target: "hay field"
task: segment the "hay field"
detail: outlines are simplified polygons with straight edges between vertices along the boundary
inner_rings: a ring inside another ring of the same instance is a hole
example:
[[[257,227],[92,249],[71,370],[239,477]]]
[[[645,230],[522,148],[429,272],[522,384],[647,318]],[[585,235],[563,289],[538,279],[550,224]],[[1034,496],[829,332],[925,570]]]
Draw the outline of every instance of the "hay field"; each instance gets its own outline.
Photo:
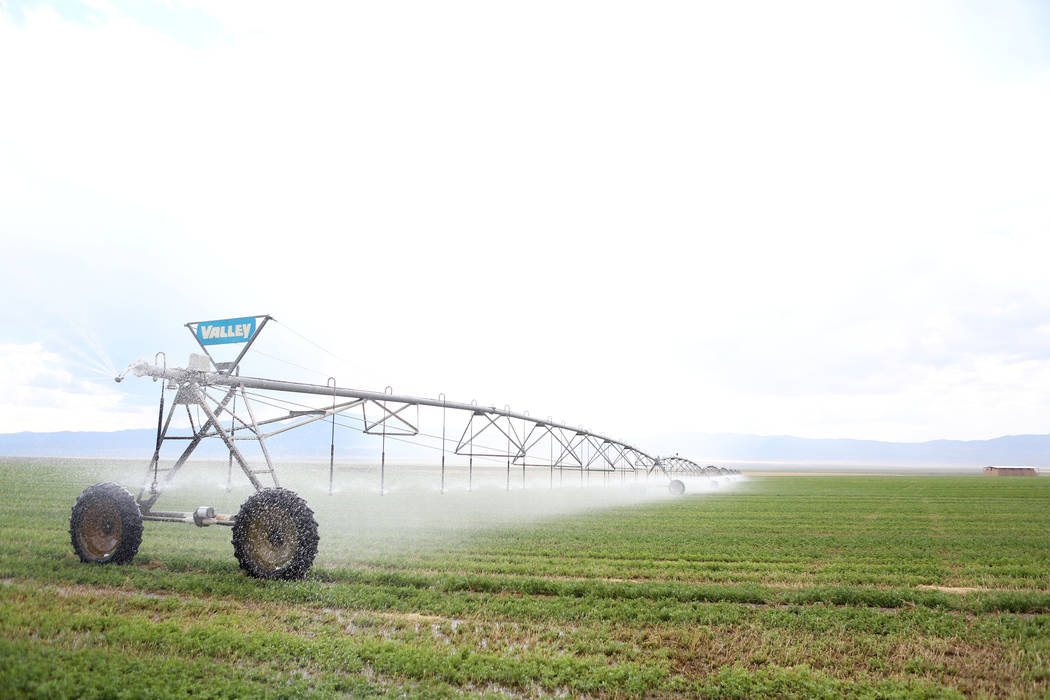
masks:
[[[1045,696],[1050,694],[1050,479],[996,479],[979,477],[753,476],[735,487],[675,499],[652,487],[639,498],[601,496],[601,489],[440,494],[408,490],[383,497],[355,487],[330,497],[316,486],[320,471],[298,484],[321,523],[320,553],[306,581],[258,581],[244,576],[233,557],[229,529],[148,522],[137,558],[127,566],[89,566],[76,560],[66,532],[70,507],[83,487],[125,474],[129,465],[72,461],[0,460],[0,697],[155,697],[508,696],[630,697]],[[246,490],[225,494],[206,478],[174,494],[176,507],[208,504],[235,512]]]

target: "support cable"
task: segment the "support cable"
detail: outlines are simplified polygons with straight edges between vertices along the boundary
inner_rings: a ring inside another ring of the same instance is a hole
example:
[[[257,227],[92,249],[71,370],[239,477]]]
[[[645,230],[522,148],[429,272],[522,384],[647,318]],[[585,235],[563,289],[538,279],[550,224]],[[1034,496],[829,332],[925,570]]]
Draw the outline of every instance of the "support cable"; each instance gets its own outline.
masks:
[[[247,392],[256,402],[274,408],[289,410],[288,407],[311,408],[307,405],[253,392]],[[389,434],[388,439],[403,443],[434,450],[440,450],[441,448],[432,444],[425,443]],[[341,428],[363,433],[363,428],[343,423],[337,421],[336,425]],[[480,458],[495,462],[502,458],[498,456],[488,455],[476,455]],[[439,440],[439,436],[426,433],[418,433],[418,435]],[[363,423],[363,419],[353,416],[346,416],[346,419]],[[492,445],[479,445],[484,449],[497,449]]]
[[[336,406],[336,398],[334,390],[336,386],[336,381],[334,377],[328,377],[328,383],[333,387],[332,406],[332,427],[331,432],[330,455],[329,496],[333,493],[334,469],[334,451],[335,429],[335,414],[334,410]]]

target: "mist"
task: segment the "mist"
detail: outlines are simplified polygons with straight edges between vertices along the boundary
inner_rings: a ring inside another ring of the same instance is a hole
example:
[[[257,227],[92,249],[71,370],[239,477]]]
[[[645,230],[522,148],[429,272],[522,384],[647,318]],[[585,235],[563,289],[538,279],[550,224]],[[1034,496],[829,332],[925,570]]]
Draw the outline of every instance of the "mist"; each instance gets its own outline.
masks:
[[[321,538],[316,563],[322,566],[358,566],[393,557],[414,556],[467,544],[492,532],[527,527],[560,518],[582,517],[591,512],[675,502],[685,498],[716,498],[735,489],[745,479],[740,476],[704,477],[674,476],[685,484],[685,496],[673,496],[668,487],[671,479],[663,474],[624,473],[536,468],[526,468],[523,488],[521,467],[511,466],[509,490],[506,467],[475,464],[471,477],[469,466],[456,464],[446,468],[443,493],[440,466],[388,462],[383,475],[378,464],[336,463],[329,495],[329,464],[320,462],[279,463],[276,474],[280,485],[298,493],[315,513]],[[200,506],[213,506],[217,512],[234,515],[254,490],[237,465],[216,459],[187,462],[154,506],[156,510],[191,511]],[[134,493],[151,480],[142,461],[114,460],[102,462],[76,462],[85,477],[84,486],[107,480],[117,481]],[[148,523],[146,528],[188,527],[178,524]],[[265,486],[271,486],[268,475],[259,475]],[[226,530],[216,525],[207,530]]]

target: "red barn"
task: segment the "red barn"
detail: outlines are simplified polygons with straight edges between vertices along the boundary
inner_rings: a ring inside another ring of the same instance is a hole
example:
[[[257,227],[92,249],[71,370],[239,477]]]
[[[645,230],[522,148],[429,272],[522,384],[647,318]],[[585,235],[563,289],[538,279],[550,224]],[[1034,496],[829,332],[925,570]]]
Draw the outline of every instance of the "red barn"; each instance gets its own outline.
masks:
[[[1022,466],[986,466],[984,469],[984,474],[994,476],[1038,476],[1038,469],[1034,467]]]

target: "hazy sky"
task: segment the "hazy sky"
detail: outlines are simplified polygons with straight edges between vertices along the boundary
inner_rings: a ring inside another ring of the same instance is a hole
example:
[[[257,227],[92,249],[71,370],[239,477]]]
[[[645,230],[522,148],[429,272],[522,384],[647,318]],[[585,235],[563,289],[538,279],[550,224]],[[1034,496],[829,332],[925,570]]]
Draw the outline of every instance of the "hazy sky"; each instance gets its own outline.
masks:
[[[663,431],[731,432],[907,440],[1050,433],[1050,11],[1040,2],[497,2],[263,3],[253,2],[0,2],[0,329],[0,432],[150,427],[158,386],[141,378],[115,385],[109,377],[132,361],[164,349],[175,366],[195,348],[183,322],[269,312],[286,325],[268,328],[258,348],[301,368],[257,356],[245,373],[382,389],[530,410],[638,442]],[[292,329],[346,359],[339,360],[298,339]]]

